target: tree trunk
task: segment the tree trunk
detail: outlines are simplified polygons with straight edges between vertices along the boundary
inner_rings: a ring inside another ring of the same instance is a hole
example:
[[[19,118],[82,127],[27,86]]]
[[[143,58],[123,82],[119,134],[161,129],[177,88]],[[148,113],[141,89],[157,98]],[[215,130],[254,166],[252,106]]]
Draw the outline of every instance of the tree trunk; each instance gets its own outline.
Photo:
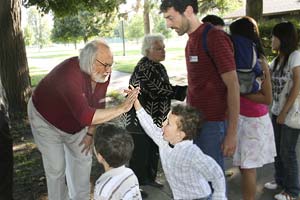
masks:
[[[83,36],[84,44],[86,44],[88,40],[88,37],[87,36]]]
[[[76,51],[77,49],[77,41],[75,39],[74,43],[74,47]]]
[[[26,52],[25,45],[21,28],[21,4],[20,0],[1,0],[0,15],[0,74],[3,86],[5,90],[8,102],[8,107],[9,113],[11,118],[17,118],[22,114],[26,113],[27,102],[31,93],[30,81],[28,65],[26,56]]]
[[[263,11],[263,0],[247,0],[246,3],[246,15],[251,17],[257,21],[257,22],[261,20]]]
[[[144,0],[144,10],[143,14],[144,18],[144,33],[145,35],[150,33],[150,19],[149,15],[150,9],[150,4],[149,0]]]
[[[3,88],[0,79],[0,199],[11,200],[13,199],[13,149],[12,147],[13,141],[10,130],[9,129],[9,120],[7,114],[7,110],[6,105],[7,105],[5,92]]]

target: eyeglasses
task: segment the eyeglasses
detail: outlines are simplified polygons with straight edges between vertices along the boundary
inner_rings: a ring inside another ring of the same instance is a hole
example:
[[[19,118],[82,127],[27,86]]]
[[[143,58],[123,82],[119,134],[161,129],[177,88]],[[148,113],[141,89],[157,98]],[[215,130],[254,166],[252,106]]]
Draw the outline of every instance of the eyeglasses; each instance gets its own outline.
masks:
[[[165,48],[151,48],[155,51],[161,51],[159,52],[165,51]]]
[[[111,68],[113,65],[113,63],[111,64],[104,63],[97,59],[95,60],[98,62],[102,65],[107,69],[107,68]]]

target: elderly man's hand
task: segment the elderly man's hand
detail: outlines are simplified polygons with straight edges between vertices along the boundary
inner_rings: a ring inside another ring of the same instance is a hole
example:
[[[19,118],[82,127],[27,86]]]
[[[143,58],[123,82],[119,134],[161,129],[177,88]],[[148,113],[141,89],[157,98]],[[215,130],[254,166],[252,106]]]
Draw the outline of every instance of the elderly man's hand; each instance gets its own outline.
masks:
[[[127,94],[126,100],[121,104],[121,105],[124,110],[124,112],[127,112],[132,108],[133,104],[138,97],[138,96],[140,92],[140,88],[138,87],[134,88],[134,87],[130,85],[130,89],[126,90],[123,91]]]
[[[92,152],[93,142],[93,136],[87,135],[85,135],[82,140],[79,144],[79,146],[83,146],[82,151],[81,149],[81,153],[85,152],[86,156],[89,152]]]

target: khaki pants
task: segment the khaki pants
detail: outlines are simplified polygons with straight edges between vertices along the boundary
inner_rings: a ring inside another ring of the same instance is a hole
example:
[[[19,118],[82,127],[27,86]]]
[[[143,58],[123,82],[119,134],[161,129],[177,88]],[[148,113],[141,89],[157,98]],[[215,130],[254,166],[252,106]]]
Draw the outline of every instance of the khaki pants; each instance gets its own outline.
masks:
[[[87,130],[86,128],[75,134],[68,134],[58,129],[45,120],[34,107],[31,98],[28,103],[28,114],[34,139],[42,155],[43,163],[47,181],[48,197],[49,200],[66,200],[70,199],[75,200],[88,200],[90,192],[90,176],[92,160],[92,154],[85,155],[85,153],[81,153],[82,147],[78,147]]]

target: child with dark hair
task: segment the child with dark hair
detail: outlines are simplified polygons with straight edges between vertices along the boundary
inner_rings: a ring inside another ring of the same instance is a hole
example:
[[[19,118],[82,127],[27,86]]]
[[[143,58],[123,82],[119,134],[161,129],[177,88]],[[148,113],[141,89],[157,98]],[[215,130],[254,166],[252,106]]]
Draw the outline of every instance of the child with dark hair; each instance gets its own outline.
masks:
[[[134,146],[132,137],[126,132],[126,130],[113,124],[102,124],[97,128],[94,140],[94,152],[97,159],[99,163],[103,165],[105,173],[100,176],[96,182],[94,192],[94,200],[106,200],[111,199],[118,200],[116,199],[129,200],[138,200],[142,199],[140,194],[138,181],[137,178],[131,169],[125,167],[125,164],[129,162]]]
[[[221,30],[224,30],[225,23],[223,19],[221,17],[214,15],[207,15],[200,21],[210,23],[215,27]]]
[[[167,180],[170,185],[174,199],[197,199],[206,200],[211,198],[214,200],[226,200],[226,193],[225,180],[223,172],[219,165],[210,157],[204,154],[196,144],[193,144],[193,140],[196,136],[199,126],[203,119],[197,110],[188,106],[178,105],[172,108],[167,119],[164,123],[162,128],[157,127],[153,122],[152,118],[145,111],[138,100],[134,104],[139,121],[145,131],[158,146],[162,165]],[[208,182],[211,182],[213,190],[213,194],[210,186]]]
[[[272,89],[268,63],[264,56],[262,48],[258,48],[258,56],[260,59],[260,66],[261,66],[265,76],[262,82],[260,91],[258,92],[240,96],[240,111],[238,127],[238,138],[237,147],[233,159],[233,165],[239,167],[241,174],[241,180],[243,200],[255,200],[257,183],[256,178],[256,169],[261,167],[266,164],[274,162],[274,158],[276,154],[275,144],[272,123],[270,119],[268,106],[272,101]],[[257,24],[255,20],[249,17],[243,17],[238,19],[230,25],[231,31],[237,36],[243,37],[255,44],[256,47],[261,47],[259,36],[259,32]],[[252,44],[250,44],[250,48],[253,49]],[[245,56],[251,57],[249,54]]]
[[[259,35],[258,27],[256,22],[252,17],[244,16],[231,23],[229,27],[232,41],[234,46],[234,51],[237,71],[239,79],[240,87],[240,93],[243,94],[256,93],[261,89],[261,85],[263,74],[262,67],[259,61],[260,58],[264,56],[264,54]]]
[[[297,159],[297,143],[300,133],[300,129],[291,127],[286,120],[294,103],[300,103],[300,53],[298,49],[298,39],[297,30],[294,24],[290,22],[282,22],[275,25],[272,31],[272,50],[276,51],[277,55],[273,60],[270,65],[272,76],[271,74],[273,99],[271,110],[272,114],[272,121],[274,130],[277,155],[275,159],[275,180],[271,182],[266,183],[265,187],[269,189],[275,189],[282,188],[282,192],[274,196],[276,200],[297,200],[300,194],[299,169]]]

